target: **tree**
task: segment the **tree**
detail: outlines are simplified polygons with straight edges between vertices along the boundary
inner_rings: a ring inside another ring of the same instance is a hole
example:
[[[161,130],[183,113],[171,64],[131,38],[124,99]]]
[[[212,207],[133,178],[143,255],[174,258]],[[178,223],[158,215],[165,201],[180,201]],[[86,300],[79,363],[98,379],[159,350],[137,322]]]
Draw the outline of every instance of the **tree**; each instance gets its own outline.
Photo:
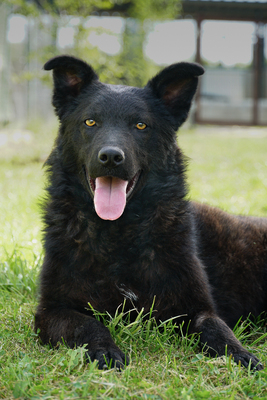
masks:
[[[145,59],[143,52],[143,41],[148,31],[152,25],[152,21],[176,18],[179,14],[181,5],[179,0],[89,0],[82,0],[78,2],[75,0],[9,0],[13,7],[13,12],[21,13],[28,16],[41,17],[44,13],[49,15],[54,22],[48,26],[52,39],[50,45],[44,47],[35,54],[42,62],[55,55],[59,54],[59,50],[56,46],[56,36],[58,27],[64,23],[68,23],[69,16],[79,16],[80,22],[76,27],[74,47],[67,49],[67,53],[75,55],[84,59],[93,65],[102,80],[112,83],[120,83],[140,86],[144,84],[152,73],[156,72],[157,68],[152,62]],[[110,15],[122,15],[125,19],[125,27],[123,35],[123,49],[120,54],[114,56],[110,56],[93,47],[88,42],[88,30],[84,26],[84,19],[90,15],[105,15],[107,12]],[[48,28],[42,22],[44,20],[40,17],[40,22],[44,30]]]

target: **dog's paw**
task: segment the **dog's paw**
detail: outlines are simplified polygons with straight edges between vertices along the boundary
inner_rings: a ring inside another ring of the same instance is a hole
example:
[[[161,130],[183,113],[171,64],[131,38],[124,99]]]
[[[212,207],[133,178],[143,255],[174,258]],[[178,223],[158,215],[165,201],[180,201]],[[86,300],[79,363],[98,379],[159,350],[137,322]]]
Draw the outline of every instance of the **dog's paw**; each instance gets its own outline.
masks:
[[[100,347],[86,352],[87,362],[91,362],[95,360],[98,362],[98,368],[100,369],[104,369],[115,368],[119,370],[121,370],[126,366],[129,364],[129,357],[126,355],[116,346],[117,347],[106,348],[102,348]]]
[[[250,370],[258,371],[263,369],[264,368],[263,366],[257,357],[252,354],[248,352],[243,352],[241,353],[236,353],[232,354],[232,356],[234,360],[238,365],[239,361],[241,364],[242,365],[247,368],[250,368]]]

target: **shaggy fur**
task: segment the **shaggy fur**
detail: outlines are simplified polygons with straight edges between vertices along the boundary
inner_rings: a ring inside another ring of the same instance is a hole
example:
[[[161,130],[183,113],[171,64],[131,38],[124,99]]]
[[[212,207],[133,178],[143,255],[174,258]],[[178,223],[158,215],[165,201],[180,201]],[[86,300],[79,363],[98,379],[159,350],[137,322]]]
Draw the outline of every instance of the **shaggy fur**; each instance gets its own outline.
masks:
[[[188,63],[178,63],[164,69],[143,88],[116,86],[101,83],[92,68],[81,60],[66,55],[47,61],[45,70],[53,70],[54,82],[53,104],[60,121],[59,133],[53,150],[46,164],[49,178],[48,197],[45,209],[45,235],[44,239],[45,257],[40,279],[40,300],[35,319],[35,326],[43,343],[50,343],[54,346],[63,339],[70,347],[86,344],[88,359],[98,361],[100,369],[107,364],[121,368],[128,363],[128,358],[115,344],[107,328],[88,311],[88,302],[98,311],[113,313],[126,300],[125,310],[134,308],[148,312],[155,298],[154,314],[157,321],[177,316],[177,324],[184,320],[190,331],[200,333],[200,339],[211,355],[224,355],[226,346],[229,355],[246,367],[251,363],[252,368],[261,369],[260,361],[245,349],[235,337],[231,329],[241,316],[245,317],[251,312],[256,316],[266,309],[266,274],[267,220],[231,216],[217,209],[189,202],[186,198],[185,160],[176,142],[176,131],[186,118],[197,87],[198,76],[204,72],[201,66]],[[120,184],[128,181],[126,203],[121,216],[103,217],[102,211],[97,211],[97,183],[102,181]]]

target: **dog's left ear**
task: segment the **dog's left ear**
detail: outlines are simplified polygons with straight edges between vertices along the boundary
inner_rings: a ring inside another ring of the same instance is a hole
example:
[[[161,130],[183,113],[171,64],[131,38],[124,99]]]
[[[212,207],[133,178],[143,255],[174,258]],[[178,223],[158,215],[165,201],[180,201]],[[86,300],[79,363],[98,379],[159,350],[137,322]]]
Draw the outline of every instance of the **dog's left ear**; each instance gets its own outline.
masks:
[[[198,77],[204,73],[204,69],[200,65],[192,63],[183,62],[174,64],[164,69],[157,75],[148,82],[147,87],[151,89],[156,97],[163,101],[168,110],[174,118],[176,124],[175,128],[177,129],[186,119],[191,106],[192,100],[197,88],[198,81]]]

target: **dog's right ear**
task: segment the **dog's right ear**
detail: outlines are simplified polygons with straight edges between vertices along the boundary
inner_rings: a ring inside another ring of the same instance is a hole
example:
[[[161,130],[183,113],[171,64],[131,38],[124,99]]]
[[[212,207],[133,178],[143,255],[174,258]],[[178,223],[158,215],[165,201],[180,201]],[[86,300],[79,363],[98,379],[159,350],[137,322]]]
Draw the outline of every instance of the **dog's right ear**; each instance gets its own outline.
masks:
[[[66,104],[71,101],[79,95],[83,88],[93,81],[98,79],[97,75],[90,65],[81,60],[71,56],[63,55],[50,59],[44,66],[44,70],[53,70],[54,90],[52,103],[56,110],[56,114],[60,117],[64,114],[63,110]]]

